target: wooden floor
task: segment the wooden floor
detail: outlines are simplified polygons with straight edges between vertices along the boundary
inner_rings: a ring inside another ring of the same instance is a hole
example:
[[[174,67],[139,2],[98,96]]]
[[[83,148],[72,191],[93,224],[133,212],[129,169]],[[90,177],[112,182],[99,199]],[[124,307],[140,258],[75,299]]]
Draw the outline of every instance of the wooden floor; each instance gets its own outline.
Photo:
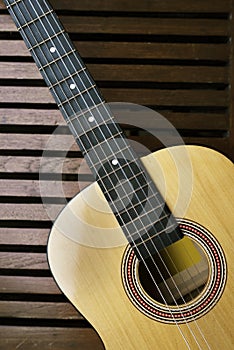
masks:
[[[54,282],[47,263],[46,252],[47,239],[53,220],[69,199],[91,182],[92,178],[79,150],[68,130],[1,0],[0,5],[0,317],[1,321],[0,336],[0,349],[7,350],[17,349],[24,350],[38,349],[66,350],[70,349],[91,350],[103,349],[102,343],[90,325],[68,302]],[[233,159],[234,132],[233,103],[234,97],[233,48],[230,41],[234,34],[232,18],[233,1],[229,0],[163,0],[112,0],[108,1],[98,0],[50,0],[108,102],[117,101],[130,102],[148,106],[160,112],[178,129],[186,143],[205,145],[216,149]],[[132,139],[142,143],[153,151],[163,146],[152,136],[134,126],[125,126],[125,132]],[[168,139],[170,144],[177,142],[172,136]]]

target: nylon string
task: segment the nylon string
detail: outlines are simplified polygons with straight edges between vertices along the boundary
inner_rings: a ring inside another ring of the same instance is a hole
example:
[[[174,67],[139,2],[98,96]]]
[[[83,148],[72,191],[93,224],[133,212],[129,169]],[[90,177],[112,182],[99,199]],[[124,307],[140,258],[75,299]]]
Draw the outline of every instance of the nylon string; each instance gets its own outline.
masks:
[[[179,325],[177,323],[175,319],[175,321],[176,323],[179,328],[180,332],[182,335],[188,347],[189,347],[189,345],[182,332]],[[38,20],[39,20],[46,31],[48,33],[44,25],[39,16],[38,15]],[[158,289],[160,294],[162,293],[156,283],[155,285],[157,289]],[[87,110],[92,114],[91,110],[92,109],[87,106]],[[59,82],[53,71],[53,74],[58,84]],[[21,13],[24,18],[25,20],[25,18],[17,4],[18,9]],[[34,36],[32,32],[30,27],[28,26],[29,29],[32,35]],[[40,50],[42,53],[45,58],[44,52],[43,52],[40,47]],[[47,16],[46,19],[49,25],[51,26],[49,22]],[[151,275],[150,270],[149,272],[147,265],[146,267],[147,269],[150,275]],[[68,57],[74,68],[74,66],[68,55]],[[70,72],[68,71],[66,66],[64,66],[65,68],[68,72],[70,75]],[[68,101],[71,107],[74,110],[71,104],[70,103],[70,101]],[[61,71],[57,64],[56,63],[57,68]],[[62,92],[63,92],[65,97],[67,97],[63,90]],[[86,106],[87,104],[84,98],[83,101],[85,102]],[[175,304],[179,307],[177,304],[176,300],[175,299]],[[58,38],[60,42],[60,43],[62,47],[62,44],[59,38]],[[30,16],[32,16],[31,15],[28,10],[27,10]],[[162,299],[164,299],[163,295],[161,295]],[[200,348],[199,344],[197,342],[197,344],[199,347]],[[67,40],[66,36],[64,36],[66,40]],[[99,101],[102,103],[105,101]],[[166,302],[164,304],[168,306]],[[34,10],[37,15],[35,8]],[[52,58],[53,60],[53,56],[51,54]],[[86,75],[87,77],[88,79],[90,78]],[[158,269],[156,265],[154,266]],[[210,348],[208,344],[206,345]],[[24,3],[25,7],[27,6]],[[48,5],[46,4],[48,8],[49,9]],[[70,45],[70,42],[67,43]],[[81,96],[83,99],[82,93]],[[146,248],[148,251],[147,245]],[[171,275],[172,279],[174,278]],[[171,291],[168,288],[169,292]],[[91,95],[90,98],[92,99]],[[87,93],[89,93],[88,90]],[[98,94],[97,97],[99,97]],[[77,137],[79,137],[78,134]],[[39,5],[41,8],[40,4]],[[32,7],[33,9],[33,4]],[[52,26],[51,28],[53,29]],[[78,103],[77,104],[79,107]],[[94,136],[96,137],[95,134]],[[144,258],[143,261],[144,263]],[[163,260],[162,262],[164,263]],[[159,272],[161,275],[160,271]],[[169,310],[170,312],[170,307]],[[191,333],[193,334],[192,331]],[[194,339],[196,340],[195,337]],[[31,1],[30,2],[31,4]],[[56,36],[56,33],[55,34]],[[43,41],[43,38],[42,39]],[[30,41],[29,42],[30,44]],[[85,73],[86,74],[86,71]],[[71,75],[70,76],[71,78]],[[106,106],[105,107],[106,109]],[[98,112],[99,114],[99,111]],[[108,113],[109,115],[109,112]],[[153,277],[152,278],[153,280]],[[194,338],[194,335],[193,336]],[[204,339],[205,341],[205,338]]]

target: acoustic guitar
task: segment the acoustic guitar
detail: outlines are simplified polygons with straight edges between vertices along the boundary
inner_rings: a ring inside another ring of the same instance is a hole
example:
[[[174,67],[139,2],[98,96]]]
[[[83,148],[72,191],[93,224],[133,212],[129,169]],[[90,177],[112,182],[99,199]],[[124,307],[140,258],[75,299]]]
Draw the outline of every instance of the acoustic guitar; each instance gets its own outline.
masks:
[[[94,327],[108,350],[121,350],[219,349],[229,350],[234,348],[233,326],[234,322],[234,255],[233,232],[234,225],[233,206],[233,164],[224,156],[213,150],[198,146],[177,146],[164,149],[139,159],[126,139],[111,110],[106,104],[87,69],[49,3],[44,0],[4,0],[6,5],[82,152],[95,177],[96,181],[71,200],[55,221],[48,240],[48,258],[51,270],[58,285],[71,302]],[[179,193],[186,193],[192,190],[185,204]],[[189,159],[189,168],[185,159]]]

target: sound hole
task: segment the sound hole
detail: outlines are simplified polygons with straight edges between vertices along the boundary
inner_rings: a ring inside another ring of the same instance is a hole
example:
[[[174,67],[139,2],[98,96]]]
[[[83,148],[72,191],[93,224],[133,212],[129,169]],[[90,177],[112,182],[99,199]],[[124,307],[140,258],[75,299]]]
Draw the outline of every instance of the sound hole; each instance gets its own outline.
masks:
[[[163,304],[172,305],[181,305],[189,302],[195,299],[203,290],[209,278],[209,266],[207,258],[202,248],[194,241],[188,237],[184,237],[184,238],[161,251],[156,255],[151,258],[146,259],[145,262],[140,261],[138,268],[138,275],[140,283],[147,294],[156,301]]]

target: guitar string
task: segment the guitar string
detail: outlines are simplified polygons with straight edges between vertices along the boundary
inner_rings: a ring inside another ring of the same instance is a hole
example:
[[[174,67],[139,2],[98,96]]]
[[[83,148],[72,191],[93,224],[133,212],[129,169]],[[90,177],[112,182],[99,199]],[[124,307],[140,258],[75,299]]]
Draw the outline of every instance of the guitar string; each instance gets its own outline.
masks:
[[[30,30],[31,32],[31,28],[29,28]],[[40,23],[44,24],[42,22]],[[21,11],[20,8],[19,10]],[[42,53],[44,54],[43,51]],[[43,25],[43,26],[44,26],[45,25]],[[42,37],[42,39],[43,39],[43,38]],[[77,136],[78,136],[78,135],[77,134]]]
[[[169,255],[167,251],[166,252],[167,254],[169,259],[173,265],[176,270],[177,270],[177,268],[174,263],[170,255]],[[195,285],[197,289],[196,283],[193,281],[194,285],[194,287]],[[183,283],[184,281],[183,276],[182,278],[182,276],[179,277],[182,279],[183,279]],[[190,273],[189,273],[192,280],[193,280],[193,277],[192,277]],[[190,293],[189,294],[192,296]]]
[[[50,25],[49,21],[48,21],[48,18],[47,20],[49,25]],[[73,66],[73,63],[71,62]],[[70,61],[72,61],[70,60]],[[86,74],[86,72],[85,73]],[[61,42],[60,43],[61,43]],[[69,43],[70,44],[70,43]],[[69,73],[69,72],[68,73]],[[78,135],[77,136],[78,136]],[[204,338],[204,337],[203,337]],[[206,340],[205,341],[206,341]],[[209,346],[208,347],[209,347]]]
[[[173,262],[173,261],[170,256],[169,254],[168,254],[170,258],[171,262]],[[179,289],[178,292],[180,293]],[[73,48],[71,47],[70,47],[71,49]],[[48,9],[49,11],[49,8]],[[50,23],[49,22],[49,24],[50,24]],[[60,41],[60,43],[61,43],[61,42]],[[73,64],[73,63],[72,62],[72,64]],[[175,265],[174,264],[174,266],[175,266]],[[169,272],[169,271],[168,270],[168,272]]]
[[[169,254],[167,250],[166,249],[166,253],[170,261],[174,267],[177,272],[178,272],[177,268],[174,263],[174,262]],[[190,277],[193,282],[194,285],[198,292],[199,292],[198,288],[195,281],[194,281],[193,277],[189,271],[189,273]],[[184,283],[184,279],[183,276],[180,276],[180,277],[183,281]],[[188,292],[188,294],[190,294],[191,298],[192,296],[191,292]],[[188,257],[191,259],[191,256]],[[200,271],[197,272],[200,273]],[[197,265],[196,268],[197,270]]]

